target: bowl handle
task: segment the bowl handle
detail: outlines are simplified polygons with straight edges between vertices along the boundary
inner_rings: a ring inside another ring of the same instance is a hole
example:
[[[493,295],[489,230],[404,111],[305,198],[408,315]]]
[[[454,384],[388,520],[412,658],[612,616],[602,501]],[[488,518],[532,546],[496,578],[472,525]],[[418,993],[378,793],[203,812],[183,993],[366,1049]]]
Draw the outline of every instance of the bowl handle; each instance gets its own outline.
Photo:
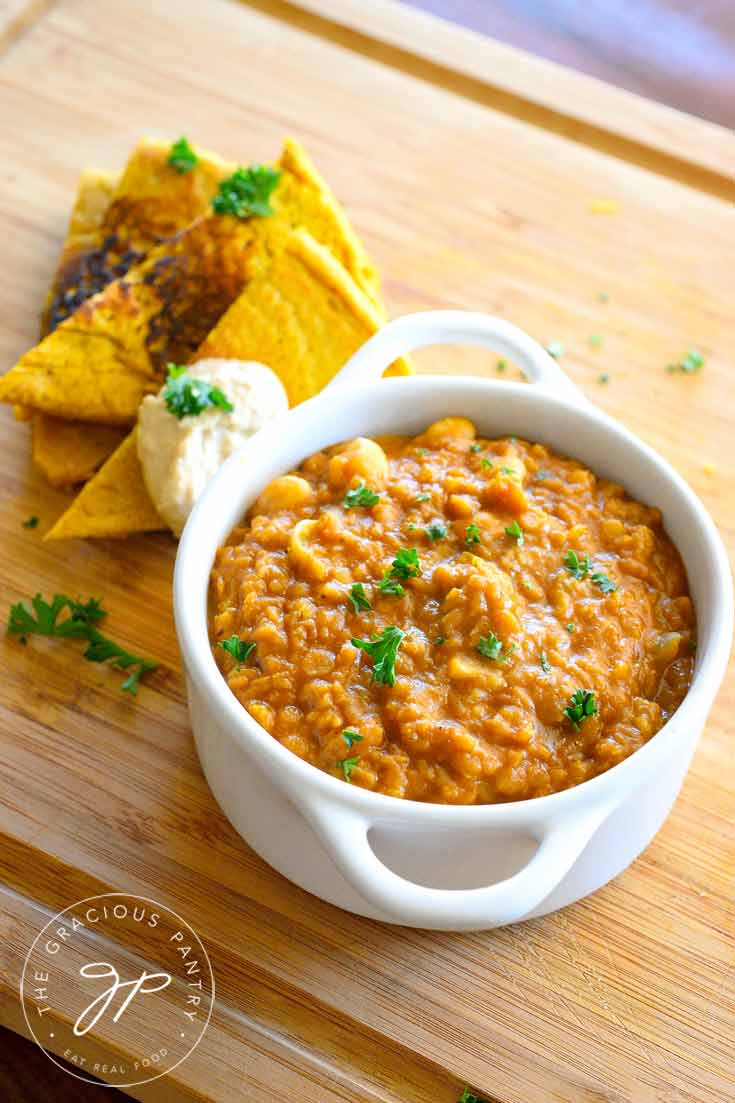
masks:
[[[368,839],[371,822],[349,808],[328,803],[318,805],[302,795],[297,802],[340,872],[352,887],[389,921],[410,926],[460,931],[486,929],[516,922],[537,908],[566,875],[596,830],[611,812],[611,806],[597,807],[531,831],[538,839],[538,848],[525,866],[509,878],[486,887],[467,889],[437,889],[414,883],[393,872],[376,855]]]
[[[477,312],[447,310],[415,313],[403,316],[387,323],[359,349],[329,383],[328,387],[341,386],[363,380],[380,378],[387,367],[396,359],[422,347],[438,344],[467,344],[483,346],[502,356],[512,358],[531,381],[548,387],[574,401],[588,403],[587,399],[556,362],[537,342],[518,327],[500,318]]]

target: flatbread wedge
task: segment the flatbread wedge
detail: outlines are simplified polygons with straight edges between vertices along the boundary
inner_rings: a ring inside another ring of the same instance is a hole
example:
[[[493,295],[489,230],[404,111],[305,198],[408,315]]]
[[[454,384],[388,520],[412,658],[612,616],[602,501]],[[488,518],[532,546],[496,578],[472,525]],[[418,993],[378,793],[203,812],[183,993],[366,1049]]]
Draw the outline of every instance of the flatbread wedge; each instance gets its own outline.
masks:
[[[364,341],[379,329],[382,321],[374,306],[330,252],[303,229],[286,234],[276,249],[272,238],[263,240],[262,247],[251,257],[252,277],[245,289],[202,344],[192,360],[221,357],[260,361],[272,367],[284,385],[292,405],[319,392]],[[130,471],[134,434],[129,436],[98,474],[92,478],[45,539],[109,535],[122,535],[124,523],[130,533],[148,530],[154,510],[139,470],[133,477]],[[391,373],[406,374],[411,370],[404,360],[391,367]],[[119,479],[111,495],[111,477]],[[112,520],[105,516],[112,509]]]
[[[84,486],[71,505],[46,535],[44,539],[62,539],[80,536],[106,538],[165,529],[165,524],[158,515],[145,488],[137,453],[136,430],[132,430],[92,479]]]
[[[242,221],[230,216],[210,215],[199,220],[167,242],[151,250],[143,261],[82,304],[77,311],[23,358],[0,381],[0,400],[32,406],[59,417],[117,425],[133,424],[141,397],[160,386],[167,362],[187,363],[207,334],[247,284],[250,258],[262,235],[280,238],[287,227],[312,224],[330,250],[346,252],[367,280],[366,260],[353,233],[346,243],[346,222],[334,198],[320,179],[316,178],[305,153],[292,141],[284,152],[281,179],[272,200],[277,214],[270,218]]]

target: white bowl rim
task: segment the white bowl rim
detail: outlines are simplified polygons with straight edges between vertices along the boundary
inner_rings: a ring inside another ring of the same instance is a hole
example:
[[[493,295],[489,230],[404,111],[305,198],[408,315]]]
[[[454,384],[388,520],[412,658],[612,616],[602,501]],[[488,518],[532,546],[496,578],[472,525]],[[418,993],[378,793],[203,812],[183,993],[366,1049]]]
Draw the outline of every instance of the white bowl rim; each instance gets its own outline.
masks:
[[[649,741],[609,770],[560,792],[502,803],[463,805],[430,803],[391,796],[348,785],[298,757],[280,744],[248,713],[229,688],[213,657],[207,627],[206,607],[201,631],[201,610],[191,596],[204,579],[205,602],[212,562],[203,563],[196,549],[200,530],[216,522],[217,503],[226,496],[231,498],[244,455],[257,455],[253,444],[264,435],[276,435],[312,417],[325,392],[289,411],[283,418],[265,428],[228,459],[200,498],[182,534],[176,561],[174,585],[174,609],[177,631],[187,674],[228,733],[248,755],[255,752],[268,776],[285,791],[310,789],[311,794],[367,814],[371,820],[438,821],[459,826],[544,822],[580,802],[587,806],[607,803],[623,787],[627,793],[674,753],[678,745],[677,734],[698,723],[710,707],[724,675],[730,653],[733,617],[732,584],[727,556],[714,522],[687,483],[657,452],[621,424],[569,389],[557,394],[543,383],[530,384],[472,376],[446,376],[425,374],[356,384],[328,392],[331,406],[359,403],[379,386],[387,401],[403,402],[415,392],[443,390],[447,395],[447,417],[451,412],[452,393],[475,391],[484,395],[515,396],[591,420],[600,431],[620,438],[671,483],[699,533],[710,558],[719,599],[705,634],[698,616],[698,650],[693,680],[679,708]],[[255,497],[250,496],[241,503],[240,516],[245,514]]]

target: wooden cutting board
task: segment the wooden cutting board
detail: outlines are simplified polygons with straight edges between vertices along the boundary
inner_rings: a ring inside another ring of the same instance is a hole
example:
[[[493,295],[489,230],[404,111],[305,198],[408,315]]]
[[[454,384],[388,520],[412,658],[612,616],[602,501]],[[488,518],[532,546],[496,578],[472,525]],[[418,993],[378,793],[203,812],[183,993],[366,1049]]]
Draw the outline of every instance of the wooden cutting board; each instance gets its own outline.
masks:
[[[111,635],[164,663],[133,702],[119,693],[119,677],[82,661],[73,646],[3,640],[0,676],[0,868],[4,876],[0,1021],[24,1032],[16,994],[21,960],[46,916],[89,894],[118,890],[152,897],[183,913],[211,951],[218,987],[218,1008],[198,1050],[167,1079],[134,1091],[137,1098],[390,1103],[453,1103],[465,1083],[501,1103],[722,1103],[735,1097],[735,915],[732,892],[735,863],[735,685],[732,675],[720,695],[676,809],[653,844],[619,880],[567,911],[511,929],[467,936],[394,929],[344,914],[294,888],[264,865],[228,826],[204,783],[188,727],[169,596],[174,543],[166,536],[50,547],[39,540],[67,499],[45,486],[30,466],[27,428],[2,410],[0,569],[4,605],[38,591],[103,596]],[[732,357],[735,139],[729,133],[389,3],[196,0],[60,0],[56,4],[14,0],[0,5],[0,230],[1,234],[0,365],[7,368],[36,338],[39,309],[56,260],[78,172],[86,164],[117,168],[140,133],[189,137],[235,160],[272,158],[289,131],[304,140],[346,206],[384,274],[391,312],[463,306],[502,314],[544,341],[564,342],[563,365],[591,398],[662,452],[694,486],[735,548],[735,437]],[[420,368],[495,372],[482,354],[445,350],[418,357]],[[697,376],[665,372],[693,346],[702,350],[707,364]],[[616,214],[593,214],[595,199],[615,200]],[[21,527],[31,513],[42,519],[34,532]]]

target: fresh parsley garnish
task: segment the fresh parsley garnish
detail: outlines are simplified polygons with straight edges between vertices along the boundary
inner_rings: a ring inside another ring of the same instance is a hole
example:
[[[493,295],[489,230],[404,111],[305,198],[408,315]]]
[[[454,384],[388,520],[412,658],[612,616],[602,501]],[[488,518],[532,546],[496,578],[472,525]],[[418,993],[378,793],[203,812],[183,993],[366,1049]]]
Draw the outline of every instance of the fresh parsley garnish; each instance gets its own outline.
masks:
[[[227,412],[232,412],[234,407],[222,391],[205,380],[192,377],[187,372],[186,366],[178,366],[170,362],[167,366],[167,379],[162,393],[168,411],[179,420],[187,416],[197,416],[208,407],[215,407]]]
[[[375,634],[368,640],[352,638],[351,643],[356,647],[362,650],[372,659],[373,665],[372,681],[391,686],[395,685],[395,664],[398,651],[405,636],[404,632],[395,626],[387,626],[380,635]]]
[[[484,469],[492,469],[494,465],[492,461],[485,457],[483,457],[481,461],[481,467]]]
[[[230,638],[219,643],[219,647],[227,652],[239,663],[245,662],[256,647],[255,643],[246,641],[241,639],[234,633]]]
[[[573,550],[568,550],[564,559],[563,564],[565,568],[576,580],[583,580],[592,569],[592,562],[588,554],[580,558],[577,552]]]
[[[136,696],[140,678],[159,667],[157,663],[130,652],[104,635],[96,628],[96,624],[105,617],[106,613],[98,599],[91,599],[86,603],[58,594],[49,602],[44,601],[41,594],[36,594],[31,601],[32,612],[22,601],[11,606],[7,630],[9,634],[18,635],[24,644],[31,634],[67,639],[83,639],[88,645],[82,656],[90,662],[109,662],[115,668],[130,672],[121,685],[123,691]]]
[[[504,663],[515,649],[515,644],[511,644],[509,647],[505,648],[501,640],[491,632],[485,636],[481,637],[476,646],[476,650],[484,657],[500,663]]]
[[[596,572],[591,575],[591,581],[605,594],[611,593],[617,591],[617,585],[607,576],[604,573]]]
[[[677,372],[681,372],[685,374],[694,374],[701,370],[705,362],[704,357],[697,349],[690,349],[684,358],[679,362],[668,365],[666,370],[671,373]]]
[[[558,360],[560,358],[565,354],[565,346],[560,340],[552,340],[546,347],[547,353],[553,358]]]
[[[33,515],[22,522],[22,526],[27,529],[32,529],[36,528],[39,522],[39,516]]]
[[[517,520],[513,520],[511,524],[505,527],[504,531],[511,539],[515,540],[516,544],[519,546],[523,544],[524,536],[523,530]]]
[[[542,670],[546,673],[550,673],[551,669],[545,650],[541,650],[539,655],[540,663]]]
[[[609,301],[609,294],[605,291],[600,291],[597,295],[598,301],[605,303]]]
[[[487,1103],[487,1101],[474,1093],[466,1086],[457,1102],[458,1103]]]
[[[246,169],[241,166],[229,177],[220,182],[218,192],[212,200],[212,207],[216,214],[228,214],[244,219],[254,216],[264,217],[271,216],[274,212],[270,205],[269,200],[281,177],[281,172],[264,165],[253,164]]]
[[[355,743],[363,740],[363,736],[354,730],[347,729],[342,732],[342,737],[350,750]]]
[[[501,468],[501,473],[505,475],[512,476],[517,476],[517,471],[512,467],[504,464]]]
[[[579,689],[573,693],[570,699],[570,704],[564,709],[564,713],[576,730],[579,730],[583,722],[589,718],[596,715],[598,711],[594,693],[584,689]]]
[[[431,524],[425,527],[425,532],[430,542],[434,542],[443,539],[447,534],[447,526],[441,522],[432,522]]]
[[[497,372],[501,373],[505,372],[507,366],[507,362],[503,359],[499,359],[496,364],[496,368]]]
[[[338,765],[341,768],[346,781],[350,782],[351,778],[350,777],[352,771],[359,762],[359,757],[355,757],[351,758],[347,758],[339,762]]]
[[[598,348],[602,346],[603,342],[603,337],[599,334],[592,334],[588,339],[590,346],[594,348]]]
[[[474,442],[470,447],[470,453],[476,454],[482,451],[482,446],[479,442]]]
[[[481,542],[481,536],[479,528],[476,523],[471,523],[466,526],[465,541],[465,545],[469,547],[474,544]]]
[[[364,587],[362,583],[354,583],[351,587],[349,593],[349,599],[353,606],[355,613],[359,613],[363,611],[370,611],[372,607],[366,595]]]
[[[539,480],[543,480],[547,478],[548,474],[546,470],[541,468],[537,471],[536,478]]]
[[[371,508],[379,502],[380,496],[368,487],[361,480],[355,488],[347,491],[343,500],[343,505],[346,509],[359,507]]]
[[[597,378],[597,382],[602,385],[606,385],[609,381],[609,374],[605,372],[599,374]]]
[[[409,549],[401,547],[392,563],[390,574],[392,577],[405,580],[413,577],[417,577],[421,575],[421,566],[417,550],[414,548]]]
[[[415,501],[417,504],[425,502],[430,500],[431,496],[429,493],[423,493],[416,497]]]
[[[390,571],[387,571],[383,577],[379,582],[377,587],[379,592],[384,595],[401,597],[405,592],[404,588],[398,580],[392,577]]]
[[[571,634],[576,630],[576,625],[572,622],[570,622],[565,625],[567,632]]]
[[[186,137],[182,136],[180,139],[173,143],[168,158],[168,164],[181,174],[187,173],[196,166],[198,162],[198,157]]]
[[[435,645],[439,646],[445,643],[447,637],[440,635],[435,638],[434,643]]]

